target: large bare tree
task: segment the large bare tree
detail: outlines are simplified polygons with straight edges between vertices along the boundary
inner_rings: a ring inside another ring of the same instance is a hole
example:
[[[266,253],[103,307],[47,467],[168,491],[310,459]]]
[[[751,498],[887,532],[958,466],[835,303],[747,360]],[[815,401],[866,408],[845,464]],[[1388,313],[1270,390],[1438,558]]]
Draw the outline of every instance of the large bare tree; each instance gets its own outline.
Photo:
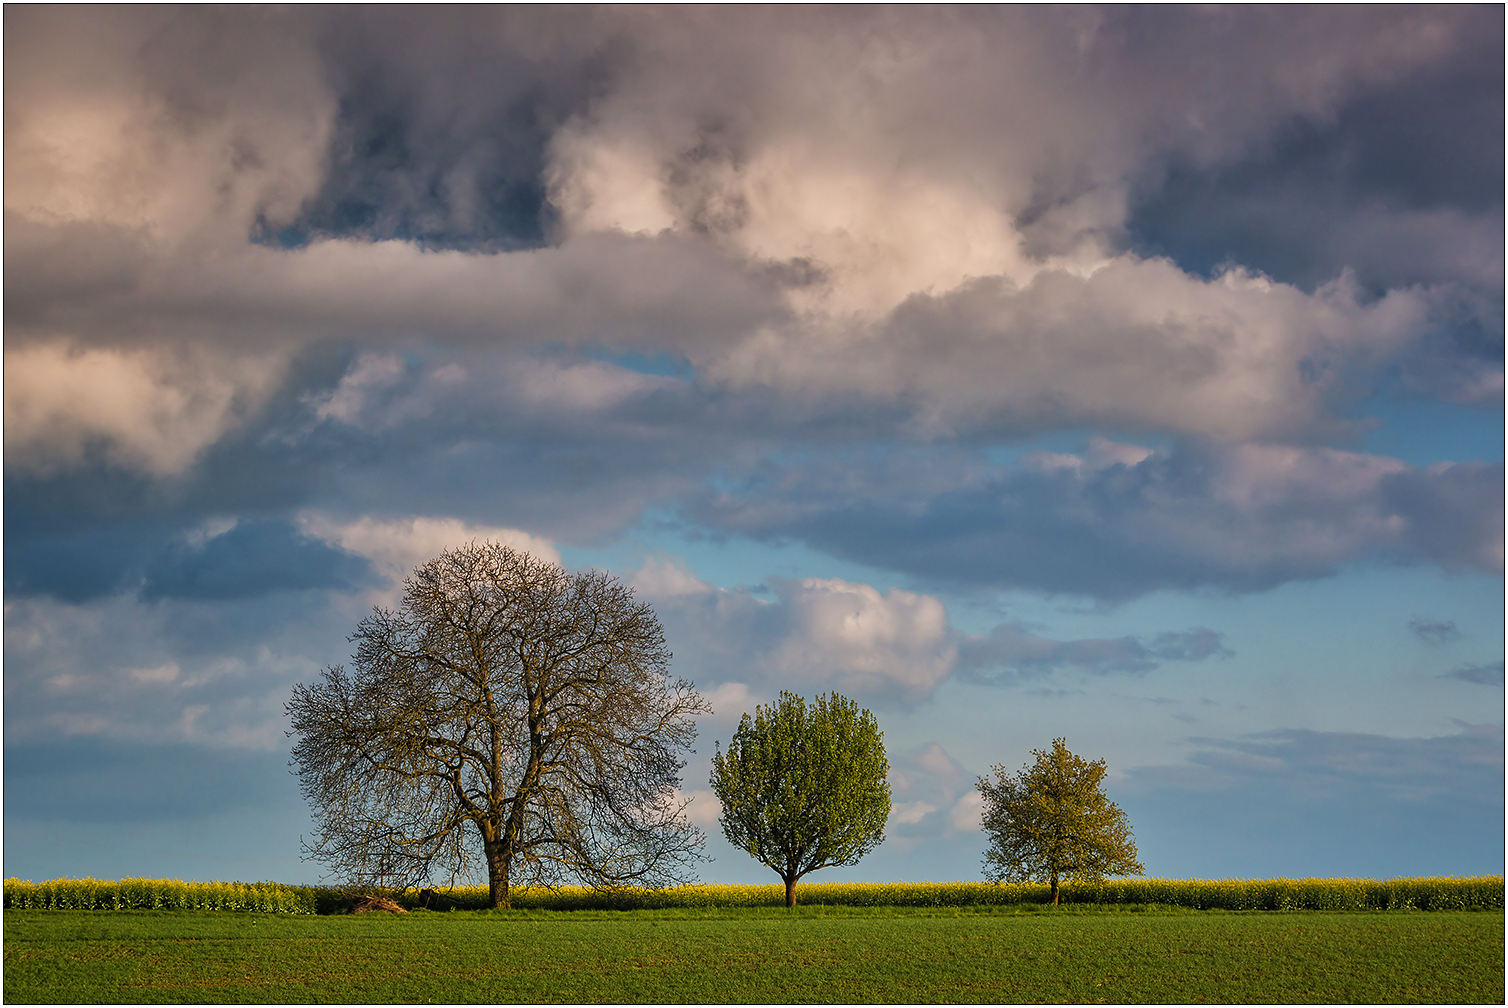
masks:
[[[581,881],[598,887],[684,881],[706,838],[685,820],[678,777],[696,732],[692,717],[708,709],[689,683],[668,676],[670,654],[654,611],[615,578],[597,571],[577,572],[486,541],[446,551],[409,576],[398,611],[376,609],[358,625],[351,667],[331,666],[314,685],[297,684],[289,705],[293,763],[321,829],[308,853],[355,884],[401,886],[476,877],[484,867],[494,908],[508,908],[510,885]]]

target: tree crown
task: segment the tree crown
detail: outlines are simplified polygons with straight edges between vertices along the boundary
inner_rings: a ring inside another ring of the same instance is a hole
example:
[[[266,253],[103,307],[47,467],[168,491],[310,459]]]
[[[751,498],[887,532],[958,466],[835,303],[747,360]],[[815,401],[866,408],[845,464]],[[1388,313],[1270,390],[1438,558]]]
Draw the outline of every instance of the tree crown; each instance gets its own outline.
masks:
[[[1085,761],[1068,750],[1064,738],[1055,739],[1050,750],[1032,750],[1036,761],[1012,776],[1001,766],[992,767],[994,779],[980,777],[977,784],[984,801],[983,826],[991,841],[984,860],[986,877],[993,881],[1024,881],[1036,878],[1056,884],[1061,877],[1095,880],[1111,875],[1134,875],[1142,872],[1125,813],[1104,795],[1101,784],[1106,773],[1105,760]]]
[[[890,807],[887,761],[880,731],[872,714],[838,693],[818,697],[810,705],[801,697],[784,690],[775,704],[757,707],[753,716],[745,714],[726,751],[714,755],[711,785],[723,805],[721,824],[729,841],[792,882],[800,876],[823,867],[854,864],[881,842]]]
[[[678,794],[682,757],[695,735],[693,716],[707,709],[690,684],[668,678],[669,653],[655,613],[612,576],[596,571],[576,572],[486,541],[447,551],[413,571],[397,611],[376,609],[356,628],[351,668],[331,667],[315,685],[297,685],[289,705],[294,765],[322,829],[310,853],[355,883],[411,885],[429,881],[436,869],[450,878],[472,877],[482,865],[505,901],[510,878],[548,883],[570,876],[597,885],[678,881],[703,839],[685,820]]]

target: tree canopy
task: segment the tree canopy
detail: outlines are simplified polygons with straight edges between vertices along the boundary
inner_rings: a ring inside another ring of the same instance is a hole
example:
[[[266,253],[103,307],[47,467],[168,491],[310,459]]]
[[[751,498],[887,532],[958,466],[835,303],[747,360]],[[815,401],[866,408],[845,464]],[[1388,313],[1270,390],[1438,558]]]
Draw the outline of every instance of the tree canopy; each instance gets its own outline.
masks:
[[[983,798],[983,827],[991,842],[984,859],[985,875],[991,881],[1024,881],[1035,879],[1050,882],[1053,905],[1058,904],[1060,879],[1098,880],[1108,875],[1140,875],[1142,870],[1125,813],[1106,797],[1101,788],[1106,771],[1105,760],[1088,762],[1072,754],[1060,737],[1049,751],[1033,750],[1036,761],[1011,777],[1000,764],[992,768],[994,779],[979,777],[977,786]]]
[[[404,886],[487,875],[493,907],[506,908],[510,884],[578,880],[598,887],[682,882],[706,838],[685,820],[678,779],[695,732],[693,717],[708,710],[690,683],[668,677],[670,655],[656,614],[615,578],[597,571],[575,573],[499,544],[483,541],[447,551],[413,571],[396,611],[377,609],[357,625],[351,667],[331,666],[314,685],[298,684],[289,703],[293,763],[320,827],[309,853],[355,884]]]
[[[726,753],[715,754],[710,785],[722,804],[721,825],[729,841],[778,873],[785,883],[787,906],[795,906],[795,884],[807,873],[826,867],[855,864],[882,841],[891,805],[887,761],[880,732],[873,715],[837,693],[817,698],[809,707],[803,698],[783,690],[777,702],[743,717]]]

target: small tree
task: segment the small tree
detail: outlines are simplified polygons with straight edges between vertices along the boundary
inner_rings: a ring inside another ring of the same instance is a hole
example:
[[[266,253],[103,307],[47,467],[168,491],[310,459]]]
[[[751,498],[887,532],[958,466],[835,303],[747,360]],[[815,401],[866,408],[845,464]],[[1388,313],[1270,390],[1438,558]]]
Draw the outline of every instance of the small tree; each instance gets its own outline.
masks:
[[[778,873],[786,885],[786,907],[795,907],[795,885],[805,874],[825,867],[855,864],[881,842],[890,809],[888,766],[880,733],[873,715],[837,693],[817,698],[809,708],[803,698],[783,690],[777,703],[744,715],[727,752],[714,755],[711,787],[722,804],[721,825],[729,841]]]
[[[1086,762],[1070,752],[1061,738],[1054,740],[1051,751],[1033,750],[1036,761],[1011,778],[1000,764],[992,768],[996,780],[980,777],[977,786],[983,798],[983,826],[991,841],[984,860],[986,878],[993,882],[1040,879],[1050,883],[1053,906],[1058,904],[1060,879],[1098,880],[1108,875],[1139,875],[1143,872],[1124,812],[1106,798],[1100,787],[1106,772],[1105,760]]]
[[[453,881],[485,870],[492,907],[508,908],[510,885],[523,881],[550,884],[570,877],[603,888],[631,882],[654,885],[683,880],[705,837],[684,820],[678,777],[695,731],[693,717],[708,710],[689,683],[668,678],[669,653],[655,613],[613,577],[596,571],[576,573],[494,543],[472,544],[431,559],[407,579],[399,611],[376,610],[357,626],[352,668],[331,667],[314,686],[296,685],[289,707],[294,764],[321,830],[309,852],[358,885],[419,885],[439,874]]]

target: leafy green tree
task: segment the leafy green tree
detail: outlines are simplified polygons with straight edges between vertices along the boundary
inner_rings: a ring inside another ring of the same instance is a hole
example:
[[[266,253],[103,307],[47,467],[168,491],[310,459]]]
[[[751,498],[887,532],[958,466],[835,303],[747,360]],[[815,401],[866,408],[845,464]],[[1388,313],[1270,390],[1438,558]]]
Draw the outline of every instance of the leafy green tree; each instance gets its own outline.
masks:
[[[722,804],[721,825],[729,841],[778,873],[786,886],[786,906],[795,907],[795,885],[805,874],[825,867],[855,864],[882,841],[891,805],[887,761],[880,732],[873,715],[837,693],[815,699],[810,707],[803,698],[783,690],[778,702],[744,717],[726,752],[714,755],[711,786]]]
[[[1060,879],[1098,880],[1108,876],[1143,874],[1126,816],[1100,789],[1107,768],[1104,760],[1088,762],[1072,754],[1061,737],[1054,740],[1051,751],[1033,750],[1036,762],[1010,777],[1001,764],[991,768],[996,779],[978,778],[978,788],[983,798],[983,826],[991,841],[984,858],[986,877],[992,882],[1044,880],[1051,885],[1052,904],[1058,905]]]

